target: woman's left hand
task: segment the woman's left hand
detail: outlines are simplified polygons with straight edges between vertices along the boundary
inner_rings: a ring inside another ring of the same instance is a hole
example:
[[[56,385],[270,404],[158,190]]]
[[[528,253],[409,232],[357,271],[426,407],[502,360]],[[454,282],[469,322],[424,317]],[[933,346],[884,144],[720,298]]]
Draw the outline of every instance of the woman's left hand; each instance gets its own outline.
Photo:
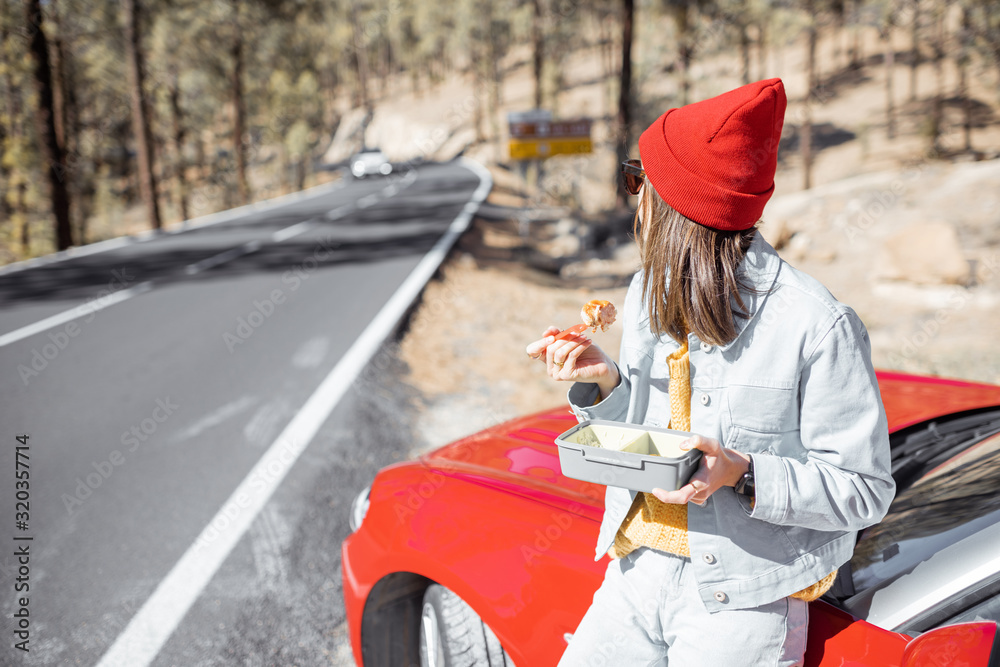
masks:
[[[690,502],[701,505],[717,490],[723,486],[733,487],[749,468],[749,457],[737,451],[724,448],[718,440],[699,435],[695,435],[680,444],[681,449],[687,450],[695,448],[704,452],[699,467],[688,483],[676,491],[667,491],[656,487],[651,491],[662,503],[683,504]]]

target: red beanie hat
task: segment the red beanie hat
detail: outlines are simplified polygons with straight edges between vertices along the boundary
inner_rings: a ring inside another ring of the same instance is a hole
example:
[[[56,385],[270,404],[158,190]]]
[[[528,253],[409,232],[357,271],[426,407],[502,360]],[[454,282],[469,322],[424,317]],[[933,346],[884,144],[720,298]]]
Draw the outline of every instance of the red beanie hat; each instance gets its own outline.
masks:
[[[713,98],[667,111],[641,134],[638,143],[643,168],[650,183],[666,203],[691,220],[719,230],[741,230],[750,228],[759,220],[765,204],[773,193],[778,148],[786,105],[786,97],[781,79],[775,78],[746,85]]]

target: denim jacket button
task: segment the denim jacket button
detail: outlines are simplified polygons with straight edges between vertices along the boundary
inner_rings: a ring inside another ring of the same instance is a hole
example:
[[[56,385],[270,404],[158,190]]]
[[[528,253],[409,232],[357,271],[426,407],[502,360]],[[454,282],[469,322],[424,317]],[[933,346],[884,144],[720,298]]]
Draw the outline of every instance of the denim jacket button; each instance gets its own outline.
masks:
[[[721,603],[727,602],[728,598],[724,592],[720,591],[715,591],[714,596],[715,600]]]
[[[701,352],[707,353],[711,352],[713,346],[706,342],[701,342],[700,348],[701,347]]]
[[[704,562],[710,565],[714,564],[717,561],[714,555],[710,553],[705,553],[702,557]]]
[[[700,400],[703,405],[708,405],[710,401],[710,396],[706,393],[702,393]]]

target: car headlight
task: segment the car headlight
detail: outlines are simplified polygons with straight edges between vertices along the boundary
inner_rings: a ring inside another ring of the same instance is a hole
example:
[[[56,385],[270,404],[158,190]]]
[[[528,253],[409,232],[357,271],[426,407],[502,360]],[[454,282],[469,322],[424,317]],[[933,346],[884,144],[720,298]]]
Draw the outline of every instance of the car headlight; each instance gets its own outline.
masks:
[[[369,506],[369,499],[371,487],[370,485],[366,487],[357,495],[352,503],[349,522],[352,532],[358,531],[367,513]]]

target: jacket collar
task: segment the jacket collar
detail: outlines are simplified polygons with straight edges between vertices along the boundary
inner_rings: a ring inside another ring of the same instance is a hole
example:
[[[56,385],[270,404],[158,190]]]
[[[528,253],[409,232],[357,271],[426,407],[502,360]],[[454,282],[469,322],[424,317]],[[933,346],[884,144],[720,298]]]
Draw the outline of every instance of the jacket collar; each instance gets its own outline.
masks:
[[[756,317],[772,289],[781,266],[782,261],[775,249],[768,243],[758,231],[755,235],[747,252],[740,265],[739,277],[750,289],[741,287],[739,291],[749,317],[734,317],[737,334],[731,342],[719,347],[723,350],[727,350],[739,340],[745,330]],[[734,310],[738,307],[734,302]]]

